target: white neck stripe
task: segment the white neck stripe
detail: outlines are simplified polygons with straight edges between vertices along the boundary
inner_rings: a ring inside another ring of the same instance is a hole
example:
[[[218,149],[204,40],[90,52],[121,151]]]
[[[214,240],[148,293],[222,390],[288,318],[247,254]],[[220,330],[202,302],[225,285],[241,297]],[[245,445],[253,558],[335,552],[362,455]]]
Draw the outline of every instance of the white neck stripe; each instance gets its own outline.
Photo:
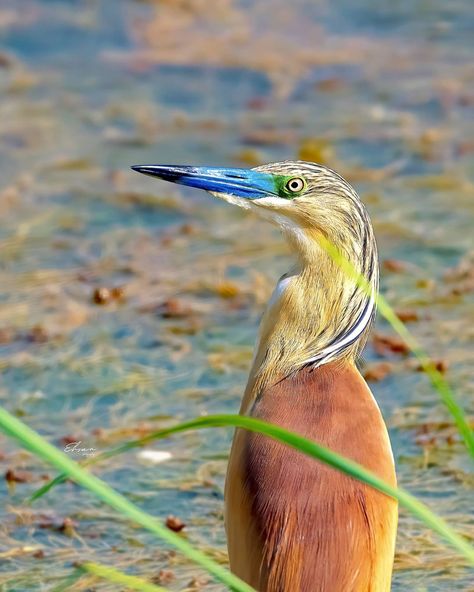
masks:
[[[370,297],[362,313],[359,318],[351,329],[334,342],[320,351],[314,356],[306,360],[304,364],[314,363],[316,367],[327,363],[331,361],[346,348],[355,342],[362,334],[369,324],[375,309],[375,303],[373,297]]]

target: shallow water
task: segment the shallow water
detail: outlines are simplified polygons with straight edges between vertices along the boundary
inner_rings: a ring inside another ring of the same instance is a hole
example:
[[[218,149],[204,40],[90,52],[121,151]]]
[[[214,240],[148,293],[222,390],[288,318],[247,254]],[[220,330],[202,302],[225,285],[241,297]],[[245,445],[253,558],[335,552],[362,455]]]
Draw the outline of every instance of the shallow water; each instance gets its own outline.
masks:
[[[468,0],[422,3],[361,3],[300,0],[292,3],[219,0],[210,15],[204,0],[150,2],[25,0],[16,4],[0,1],[0,301],[0,402],[61,448],[73,440],[100,451],[180,419],[216,412],[236,412],[245,383],[259,317],[276,280],[292,261],[277,231],[259,220],[196,191],[160,183],[129,171],[130,163],[167,162],[250,166],[295,156],[324,163],[341,172],[360,192],[374,221],[382,263],[382,291],[393,306],[413,319],[409,327],[433,357],[447,366],[447,377],[465,410],[472,416],[474,377],[472,367],[474,268],[472,233],[474,218],[474,78],[472,67],[474,13]],[[199,570],[68,482],[28,508],[22,502],[54,472],[2,436],[1,471],[13,470],[21,482],[1,487],[0,586],[9,591],[51,590],[71,572],[73,562],[92,559],[159,581],[171,570],[170,590],[195,589],[203,577]],[[376,351],[371,341],[364,354],[365,373],[388,361],[389,375],[371,384],[389,426],[401,485],[417,495],[467,537],[474,538],[472,508],[474,473],[446,410],[413,358]],[[225,562],[221,495],[231,431],[211,430],[163,440],[150,448],[173,453],[170,462],[152,466],[131,452],[97,468],[95,472],[147,511],[164,518],[174,513],[187,523],[182,535]],[[473,590],[474,576],[457,554],[405,512],[401,513],[393,591]],[[85,577],[70,590],[117,590],[116,586]],[[376,333],[391,334],[387,324],[378,318]],[[221,590],[221,585],[201,582],[204,589]],[[65,517],[73,521],[73,529],[63,527]]]

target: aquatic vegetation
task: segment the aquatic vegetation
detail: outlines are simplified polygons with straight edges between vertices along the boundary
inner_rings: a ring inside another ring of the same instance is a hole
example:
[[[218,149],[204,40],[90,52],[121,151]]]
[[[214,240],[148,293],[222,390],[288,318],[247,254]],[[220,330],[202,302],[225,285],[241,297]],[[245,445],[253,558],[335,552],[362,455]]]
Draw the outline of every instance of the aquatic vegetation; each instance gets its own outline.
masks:
[[[288,254],[276,231],[252,217],[187,190],[147,182],[127,170],[135,162],[196,162],[248,166],[310,153],[340,171],[357,187],[374,220],[382,266],[382,293],[423,348],[432,357],[473,427],[472,351],[473,301],[472,223],[474,218],[473,149],[472,9],[468,0],[448,5],[437,0],[429,5],[325,3],[273,1],[270,16],[266,2],[219,1],[212,12],[202,0],[141,2],[130,0],[64,4],[33,0],[20,13],[14,8],[0,8],[0,253],[0,404],[61,450],[69,446],[69,459],[84,461],[89,448],[98,455],[193,417],[236,412],[244,388],[258,318],[278,276],[288,268]],[[56,475],[49,466],[2,434],[0,464],[6,482],[1,490],[0,587],[24,590],[54,589],[71,576],[71,564],[99,563],[171,590],[196,589],[203,574],[196,566],[67,480],[30,506],[24,501]],[[455,423],[419,363],[380,316],[362,362],[390,429],[401,487],[411,492],[471,543],[474,539],[472,516],[472,465]],[[187,524],[178,535],[225,567],[222,491],[230,431],[215,429],[181,434],[146,446],[171,455],[165,462],[152,464],[132,448],[89,469],[162,525],[171,513]],[[465,559],[410,514],[402,510],[393,589],[468,590],[473,578]],[[117,585],[90,571],[75,573],[71,590],[117,590]],[[203,589],[222,590],[223,584],[208,582]]]

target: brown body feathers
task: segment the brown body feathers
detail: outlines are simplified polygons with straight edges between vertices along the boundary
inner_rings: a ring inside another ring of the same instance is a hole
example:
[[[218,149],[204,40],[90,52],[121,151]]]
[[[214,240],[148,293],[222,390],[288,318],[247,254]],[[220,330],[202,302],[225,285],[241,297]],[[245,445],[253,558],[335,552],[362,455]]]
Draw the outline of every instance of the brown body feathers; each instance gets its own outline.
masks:
[[[259,591],[270,592],[388,592],[390,587],[397,519],[397,505],[395,501],[365,485],[264,436],[247,433],[239,430],[235,437],[226,487],[227,509],[226,518],[229,554],[232,570]],[[395,473],[388,436],[379,410],[368,388],[355,367],[348,362],[341,366],[335,363],[326,365],[313,372],[306,370],[269,388],[254,404],[251,415],[297,432],[358,462],[395,486]]]

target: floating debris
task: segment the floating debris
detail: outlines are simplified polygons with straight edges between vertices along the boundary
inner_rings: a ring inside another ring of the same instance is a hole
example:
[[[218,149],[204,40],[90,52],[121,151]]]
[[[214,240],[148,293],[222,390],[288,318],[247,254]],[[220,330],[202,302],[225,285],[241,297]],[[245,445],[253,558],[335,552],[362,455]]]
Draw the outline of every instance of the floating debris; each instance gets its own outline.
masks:
[[[406,262],[394,259],[384,259],[382,263],[383,270],[395,273],[405,273],[407,270],[407,264]]]
[[[335,155],[334,148],[329,140],[322,138],[309,138],[302,141],[298,154],[298,158],[302,160],[328,165],[334,161]]]
[[[171,530],[175,532],[180,532],[185,528],[186,524],[179,518],[173,515],[169,515],[166,519],[165,523],[167,527]]]
[[[432,368],[436,370],[442,374],[446,373],[448,369],[448,362],[445,360],[436,360],[431,363]],[[427,372],[427,368],[426,367],[421,365],[417,365],[416,370],[420,372]]]
[[[176,579],[176,575],[175,574],[172,570],[166,569],[161,569],[155,577],[154,575],[151,579],[152,582],[158,584],[168,584],[172,582]]]
[[[159,464],[167,461],[173,458],[172,452],[147,449],[144,449],[139,451],[136,456],[140,460],[145,461],[151,464]]]
[[[392,363],[387,362],[378,362],[380,363],[369,364],[364,370],[363,374],[364,378],[368,381],[377,382],[382,380],[392,373],[394,368]]]
[[[417,311],[413,310],[403,309],[405,310],[396,310],[395,313],[400,320],[404,323],[415,322],[419,320],[419,315]]]
[[[179,319],[186,318],[192,316],[194,312],[191,307],[186,304],[181,300],[177,298],[171,298],[158,305],[155,309],[160,316],[165,319]]]
[[[123,287],[115,287],[111,288],[103,287],[99,287],[93,290],[92,300],[95,304],[102,305],[107,305],[115,301],[119,301],[123,300],[124,296],[124,291]]]
[[[401,338],[394,336],[383,335],[379,333],[375,333],[372,338],[372,342],[375,350],[377,354],[384,356],[388,353],[394,353],[406,355],[410,353],[410,348]]]
[[[5,480],[9,483],[24,483],[31,482],[34,478],[34,474],[28,471],[8,469],[5,474]]]

